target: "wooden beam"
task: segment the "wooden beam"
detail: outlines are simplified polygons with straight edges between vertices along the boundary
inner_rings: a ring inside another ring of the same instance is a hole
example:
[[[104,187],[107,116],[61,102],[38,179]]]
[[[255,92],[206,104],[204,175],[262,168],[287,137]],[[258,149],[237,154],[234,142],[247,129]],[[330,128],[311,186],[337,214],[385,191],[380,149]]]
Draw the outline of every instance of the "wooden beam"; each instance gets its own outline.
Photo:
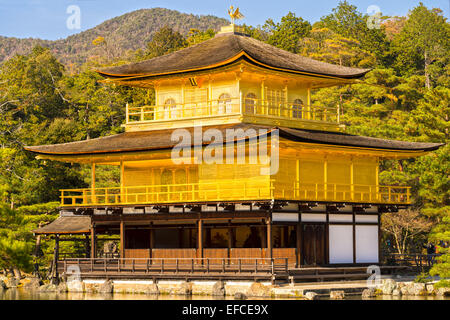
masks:
[[[122,259],[125,258],[125,222],[122,220],[120,223],[120,256]]]
[[[353,238],[353,263],[356,263],[356,211],[354,207],[353,208],[352,218],[353,222],[352,228]]]
[[[234,235],[234,231],[231,225],[231,220],[229,220],[228,223],[228,249],[227,254],[228,258],[231,258],[231,248],[232,250],[234,243],[233,245],[234,240],[233,242]]]
[[[93,224],[91,228],[91,252],[90,257],[93,258],[91,259],[96,258],[96,240],[95,225]]]
[[[56,283],[57,283],[59,278],[58,269],[59,251],[59,235],[56,235],[55,238],[54,256],[54,260],[53,264],[54,268],[54,276],[52,280],[53,281]]]
[[[302,252],[301,247],[302,243],[301,239],[302,235],[302,231],[301,214],[299,214],[299,221],[296,226],[296,259],[297,257],[296,265],[297,263],[297,268],[301,267],[301,256]]]
[[[92,199],[91,200],[94,205],[97,201],[96,200],[95,194],[96,182],[96,164],[94,163],[92,163],[91,176],[91,195]]]
[[[199,219],[198,222],[198,239],[197,243],[198,253],[198,258],[203,258],[203,220]]]
[[[125,181],[124,180],[125,170],[124,163],[122,160],[120,163],[120,185],[121,189],[120,192],[122,198],[124,194]]]
[[[168,221],[181,220],[186,221],[191,220],[196,221],[198,218],[198,211],[193,213],[172,213],[156,214],[146,215],[142,214],[138,215],[125,215],[123,218],[125,222],[139,221],[144,223],[154,221]],[[221,212],[202,212],[202,220],[224,220],[224,223],[230,219],[235,220],[261,219],[266,218],[270,215],[267,211],[259,211],[255,212],[231,212],[227,213]],[[118,222],[119,220],[118,216],[108,215],[96,215],[92,218],[97,222]]]
[[[272,254],[273,245],[272,232],[272,219],[270,218],[269,217],[266,221],[267,229],[266,234],[267,232],[267,258],[271,259],[273,255]]]
[[[329,238],[330,220],[330,215],[328,211],[326,212],[326,216],[325,235],[325,260],[327,264],[330,264],[330,260],[329,255],[330,257],[329,251],[330,247],[329,242]]]

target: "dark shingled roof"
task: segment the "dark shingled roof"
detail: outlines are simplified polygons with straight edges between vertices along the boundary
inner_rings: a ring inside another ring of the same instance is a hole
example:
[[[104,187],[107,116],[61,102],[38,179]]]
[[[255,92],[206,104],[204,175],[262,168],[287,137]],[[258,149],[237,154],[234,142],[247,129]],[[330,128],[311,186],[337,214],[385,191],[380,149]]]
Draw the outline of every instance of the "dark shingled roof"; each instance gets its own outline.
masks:
[[[26,150],[39,154],[58,155],[76,155],[144,151],[169,149],[179,144],[177,141],[171,141],[172,134],[176,129],[165,130],[134,132],[128,132],[112,136],[77,142],[55,145],[50,145],[29,147],[25,147]],[[348,134],[284,128],[279,128],[281,137],[294,141],[309,143],[315,143],[327,145],[346,146],[374,149],[396,150],[411,151],[431,151],[436,150],[444,144],[428,143],[407,142],[358,136]],[[212,127],[221,131],[226,138],[226,129],[253,129],[257,130],[257,135],[259,129],[265,129],[269,131],[277,129],[276,127],[265,126],[246,124],[238,124],[234,125],[224,125]],[[194,128],[189,128],[188,130],[192,135]],[[203,127],[204,131],[210,129],[211,127]],[[209,144],[207,141],[203,144]]]
[[[85,234],[90,232],[91,228],[91,217],[79,216],[74,217],[72,216],[61,216],[53,222],[39,229],[33,230],[33,233],[38,234]]]
[[[184,72],[195,69],[207,69],[216,66],[233,62],[240,57],[240,54],[244,53],[252,59],[254,63],[273,68],[281,69],[285,71],[291,71],[338,77],[350,79],[359,78],[365,75],[371,69],[360,69],[340,66],[322,62],[301,56],[275,47],[250,37],[234,33],[218,35],[214,38],[193,46],[159,57],[138,63],[109,68],[99,71],[100,75],[111,78],[132,77],[146,77],[163,74],[170,74]]]
[[[380,149],[393,150],[416,151],[433,151],[438,149],[445,144],[413,142],[400,141],[352,135],[344,133],[339,133],[319,131],[304,130],[285,128],[280,128],[280,136],[294,141],[334,145],[359,147]]]

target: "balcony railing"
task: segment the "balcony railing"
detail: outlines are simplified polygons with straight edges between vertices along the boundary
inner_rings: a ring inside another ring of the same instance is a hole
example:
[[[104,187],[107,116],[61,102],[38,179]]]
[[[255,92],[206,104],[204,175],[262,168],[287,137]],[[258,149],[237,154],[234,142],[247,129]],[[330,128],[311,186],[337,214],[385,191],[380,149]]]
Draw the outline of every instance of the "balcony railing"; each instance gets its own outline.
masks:
[[[217,182],[164,185],[106,188],[61,190],[61,206],[66,207],[111,205],[124,205],[178,203],[213,202],[220,201],[245,201],[268,200],[274,199],[281,200],[349,202],[362,203],[405,204],[411,204],[410,187],[337,184],[296,183],[290,184],[274,181],[261,182],[234,180],[222,180]]]
[[[231,115],[260,116],[267,118],[280,119],[285,120],[308,121],[333,124],[339,124],[339,112],[338,108],[324,107],[285,102],[281,103],[273,103],[259,99],[241,98],[232,98],[224,100],[205,101],[192,103],[178,103],[170,105],[132,107],[127,104],[126,113],[127,124],[139,123],[168,121],[219,117]]]

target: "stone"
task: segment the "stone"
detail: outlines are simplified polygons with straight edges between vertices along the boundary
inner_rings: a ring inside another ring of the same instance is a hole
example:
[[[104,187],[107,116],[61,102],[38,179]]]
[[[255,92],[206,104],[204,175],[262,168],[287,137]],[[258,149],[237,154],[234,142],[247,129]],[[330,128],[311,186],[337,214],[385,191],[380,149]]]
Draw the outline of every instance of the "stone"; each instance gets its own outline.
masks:
[[[330,291],[330,299],[335,300],[343,300],[345,297],[345,292],[343,291]]]
[[[254,282],[250,287],[247,292],[247,296],[250,297],[263,297],[267,298],[271,296],[271,292],[270,288],[260,283]]]
[[[410,295],[419,296],[426,295],[427,293],[426,288],[426,284],[424,283],[412,283],[410,289],[409,288]]]
[[[418,296],[427,295],[426,284],[424,283],[417,283],[411,282],[409,283],[404,283],[402,287],[400,289],[401,295],[408,296]]]
[[[427,284],[426,286],[426,290],[429,295],[434,295],[435,293],[435,289],[433,284]]]
[[[98,289],[98,293],[105,294],[113,293],[113,282],[110,280],[108,280],[101,284]]]
[[[397,289],[398,286],[396,282],[392,279],[384,279],[386,280],[383,280],[380,290],[381,289],[383,293],[383,295],[391,295],[394,290]]]
[[[67,287],[69,292],[84,292],[85,290],[85,286],[83,282],[79,280],[73,280],[67,282]]]
[[[0,291],[2,290],[6,290],[8,288],[6,284],[3,280],[0,280]]]
[[[148,295],[159,295],[159,289],[157,285],[158,284],[150,284],[145,287],[144,293]]]
[[[410,286],[409,288],[409,285],[403,285],[400,289],[401,295],[406,296],[410,295],[409,290]]]
[[[367,288],[369,289],[365,289],[362,293],[362,298],[365,299],[372,298],[376,297],[376,290],[373,288]]]
[[[401,296],[402,294],[400,289],[395,289],[392,293],[393,296]]]
[[[23,285],[23,287],[29,289],[34,290],[38,290],[43,283],[40,278],[34,277],[32,278],[27,278],[22,281]]]
[[[40,285],[39,291],[42,292],[57,292],[58,287],[56,285],[52,284],[45,284],[41,286]]]
[[[312,292],[308,292],[305,294],[305,298],[308,300],[317,300],[319,299],[317,293]]]
[[[178,286],[174,288],[171,292],[173,295],[177,295],[188,296],[192,295],[192,287],[191,283],[185,282],[183,282]]]
[[[223,281],[219,281],[215,283],[212,288],[212,292],[211,295],[217,297],[223,297],[226,295],[225,288]]]
[[[442,297],[446,296],[444,297],[450,296],[450,288],[446,287],[441,287],[436,290],[436,295]]]
[[[237,300],[247,300],[247,296],[244,293],[240,292],[236,292],[234,296],[234,299]]]
[[[19,284],[19,280],[18,280],[14,277],[11,277],[7,278],[5,283],[6,283],[7,288],[17,288]]]
[[[67,283],[63,281],[62,281],[58,284],[57,288],[57,292],[60,293],[67,293],[68,291]]]

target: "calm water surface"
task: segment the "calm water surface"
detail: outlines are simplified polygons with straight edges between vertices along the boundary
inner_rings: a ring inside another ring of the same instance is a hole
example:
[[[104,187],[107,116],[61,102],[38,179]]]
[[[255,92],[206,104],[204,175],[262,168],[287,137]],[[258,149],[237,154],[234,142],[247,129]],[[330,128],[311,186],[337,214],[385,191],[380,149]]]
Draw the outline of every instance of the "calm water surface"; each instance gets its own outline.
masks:
[[[120,293],[108,294],[80,293],[44,293],[20,288],[18,289],[11,289],[0,291],[0,300],[225,300],[224,298],[201,296],[184,297],[180,296],[160,295],[159,296],[140,294],[118,294]],[[372,300],[445,300],[450,301],[450,298],[434,297],[397,297],[383,296]],[[360,295],[352,295],[346,297],[346,300],[362,300]],[[232,297],[227,297],[226,300],[235,300]],[[279,299],[283,301],[287,299]],[[297,299],[289,299],[293,301]]]

